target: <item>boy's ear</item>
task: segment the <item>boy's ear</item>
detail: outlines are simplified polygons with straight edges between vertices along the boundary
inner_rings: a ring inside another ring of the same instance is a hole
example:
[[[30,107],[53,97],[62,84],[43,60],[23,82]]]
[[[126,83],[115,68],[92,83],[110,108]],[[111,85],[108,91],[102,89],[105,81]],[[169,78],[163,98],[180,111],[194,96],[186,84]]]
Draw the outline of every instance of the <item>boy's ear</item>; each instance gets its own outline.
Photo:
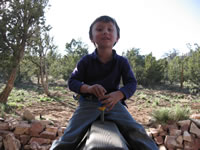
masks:
[[[117,43],[119,39],[119,37],[117,38],[115,43]]]
[[[90,40],[93,44],[94,42],[92,36],[91,38],[90,36]]]

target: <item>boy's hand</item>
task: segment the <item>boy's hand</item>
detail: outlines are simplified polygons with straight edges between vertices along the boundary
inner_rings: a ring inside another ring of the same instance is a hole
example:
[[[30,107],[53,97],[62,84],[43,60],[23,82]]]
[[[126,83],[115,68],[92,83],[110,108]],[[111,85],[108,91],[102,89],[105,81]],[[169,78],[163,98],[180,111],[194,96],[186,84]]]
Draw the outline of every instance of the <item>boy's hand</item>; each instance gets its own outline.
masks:
[[[124,98],[124,94],[120,91],[117,91],[110,93],[99,98],[99,99],[104,106],[106,107],[108,111],[112,110],[112,109],[117,103],[119,101]]]
[[[88,90],[87,88],[89,94],[90,93],[95,95],[95,96],[99,98],[100,97],[104,96],[107,91],[106,90],[104,87],[98,84],[94,84],[96,85],[88,86]]]

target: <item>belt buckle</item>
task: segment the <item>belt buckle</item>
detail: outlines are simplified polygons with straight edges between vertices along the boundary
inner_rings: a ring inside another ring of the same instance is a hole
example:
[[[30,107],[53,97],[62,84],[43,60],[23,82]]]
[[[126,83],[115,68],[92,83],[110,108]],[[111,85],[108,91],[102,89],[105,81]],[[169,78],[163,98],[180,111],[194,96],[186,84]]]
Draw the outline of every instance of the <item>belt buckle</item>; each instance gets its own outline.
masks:
[[[91,101],[93,100],[93,96],[91,94],[90,97],[89,95],[87,99]]]

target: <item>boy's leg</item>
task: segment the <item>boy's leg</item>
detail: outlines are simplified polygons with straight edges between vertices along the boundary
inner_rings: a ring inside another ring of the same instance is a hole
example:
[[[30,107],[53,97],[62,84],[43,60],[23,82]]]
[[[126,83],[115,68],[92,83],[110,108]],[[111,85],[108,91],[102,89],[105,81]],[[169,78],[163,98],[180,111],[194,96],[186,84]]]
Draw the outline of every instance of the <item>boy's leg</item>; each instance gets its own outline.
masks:
[[[152,139],[147,135],[145,130],[143,127],[143,126],[136,122],[127,110],[121,103],[117,103],[113,109],[109,112],[105,113],[105,119],[114,121],[117,125],[120,131],[131,147],[132,149],[136,150],[158,150],[157,146],[156,145]]]
[[[92,122],[93,122],[99,117],[100,113],[100,112],[98,109],[98,103],[90,102],[89,102],[85,101],[87,102],[81,102],[78,108],[77,108],[69,122],[69,123],[65,131],[63,136],[57,141],[54,141],[50,149],[51,150],[63,150],[67,149],[71,150],[75,149],[87,131]]]

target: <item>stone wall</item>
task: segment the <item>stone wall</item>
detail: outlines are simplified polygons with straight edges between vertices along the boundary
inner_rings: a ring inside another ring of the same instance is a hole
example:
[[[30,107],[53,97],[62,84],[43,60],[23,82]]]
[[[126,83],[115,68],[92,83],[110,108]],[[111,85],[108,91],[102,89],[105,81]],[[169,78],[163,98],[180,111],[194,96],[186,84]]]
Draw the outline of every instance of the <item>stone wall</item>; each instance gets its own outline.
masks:
[[[7,150],[47,150],[51,147],[52,141],[63,135],[65,127],[56,127],[52,125],[50,121],[43,120],[39,121],[34,120],[30,122],[26,121],[8,121],[4,120],[6,121],[0,121],[0,150],[4,149]]]
[[[51,126],[52,122],[46,120],[36,121],[38,120],[28,121],[18,121],[10,119],[4,120],[0,118],[0,150],[4,149],[7,150],[48,150],[51,145],[53,140],[57,139],[63,135],[65,127],[60,127],[52,125]],[[191,119],[189,120],[180,121],[176,123],[168,125],[159,125],[156,127],[147,129],[147,132],[157,144],[160,150],[200,150],[200,119]]]
[[[159,147],[159,150],[200,150],[200,120],[198,119],[192,119],[188,120],[178,121],[177,123],[165,125],[160,125],[156,128],[149,128],[147,131],[148,135],[152,137]]]

